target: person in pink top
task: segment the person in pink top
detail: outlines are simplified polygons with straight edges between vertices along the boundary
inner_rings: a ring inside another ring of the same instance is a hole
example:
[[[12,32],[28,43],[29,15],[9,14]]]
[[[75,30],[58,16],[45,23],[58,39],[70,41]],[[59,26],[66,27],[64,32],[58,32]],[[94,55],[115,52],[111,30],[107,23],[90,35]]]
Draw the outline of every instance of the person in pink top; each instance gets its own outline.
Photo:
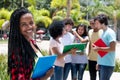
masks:
[[[65,62],[64,59],[65,56],[70,53],[74,54],[76,50],[77,49],[72,49],[69,51],[65,53],[63,53],[63,49],[64,45],[61,43],[60,38],[63,36],[64,32],[64,25],[63,21],[52,21],[54,22],[50,25],[49,30],[49,32],[51,37],[50,42],[50,51],[52,55],[57,55],[57,58],[54,64],[55,65],[54,72],[54,73],[50,80],[63,80],[63,71]]]

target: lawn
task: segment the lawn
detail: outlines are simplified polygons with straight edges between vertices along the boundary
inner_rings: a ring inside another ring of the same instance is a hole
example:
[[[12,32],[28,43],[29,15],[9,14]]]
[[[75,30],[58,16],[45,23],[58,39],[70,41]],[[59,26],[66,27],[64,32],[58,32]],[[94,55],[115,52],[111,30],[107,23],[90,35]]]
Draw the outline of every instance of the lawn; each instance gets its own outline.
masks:
[[[8,43],[8,40],[0,40],[0,44]]]
[[[8,75],[7,72],[7,55],[4,55],[0,54],[0,80],[10,80]]]
[[[10,80],[9,77],[9,75],[7,73],[7,55],[0,54],[0,80]],[[116,60],[116,65],[114,71],[115,72],[120,72],[120,60]],[[49,54],[45,54],[43,55],[47,55]],[[88,70],[88,69],[89,68],[85,69]]]

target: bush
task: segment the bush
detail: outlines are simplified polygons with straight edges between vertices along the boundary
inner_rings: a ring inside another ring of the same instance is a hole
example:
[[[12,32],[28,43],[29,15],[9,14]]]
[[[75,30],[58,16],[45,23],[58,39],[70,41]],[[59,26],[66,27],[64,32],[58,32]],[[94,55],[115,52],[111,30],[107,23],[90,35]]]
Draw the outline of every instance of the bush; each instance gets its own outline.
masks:
[[[118,59],[116,59],[116,62],[114,71],[116,72],[120,72],[120,60]]]
[[[48,16],[50,16],[50,12],[49,11],[45,9],[41,9],[40,11],[39,9],[39,15],[46,16],[50,17]]]
[[[7,10],[3,8],[0,10],[0,19],[2,19],[9,20],[10,18],[11,13]]]
[[[38,16],[40,17],[36,17],[36,25],[39,27],[42,27],[40,25],[42,24],[40,23],[44,24],[45,29],[46,27],[47,29],[50,24],[51,24],[52,20],[47,16]]]
[[[6,21],[4,19],[0,19],[0,29],[2,28],[2,24]]]
[[[9,77],[9,75],[7,73],[7,55],[0,55],[0,80],[10,80]]]

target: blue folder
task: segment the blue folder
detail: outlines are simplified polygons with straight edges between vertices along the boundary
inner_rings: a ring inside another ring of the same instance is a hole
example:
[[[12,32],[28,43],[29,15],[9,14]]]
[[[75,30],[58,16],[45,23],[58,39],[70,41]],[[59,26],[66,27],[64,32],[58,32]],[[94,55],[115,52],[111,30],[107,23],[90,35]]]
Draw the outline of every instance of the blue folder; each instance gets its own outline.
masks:
[[[52,68],[52,66],[53,66],[55,61],[57,57],[56,55],[53,55],[49,56],[39,57],[37,62],[32,73],[31,79],[32,78],[33,79],[43,77],[50,68]]]

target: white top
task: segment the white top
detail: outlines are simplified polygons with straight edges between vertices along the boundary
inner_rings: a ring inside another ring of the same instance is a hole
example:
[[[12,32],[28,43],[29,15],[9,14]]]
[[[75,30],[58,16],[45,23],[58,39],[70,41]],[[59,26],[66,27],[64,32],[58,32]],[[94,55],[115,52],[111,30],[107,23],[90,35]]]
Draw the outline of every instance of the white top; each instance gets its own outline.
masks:
[[[53,47],[57,47],[60,53],[62,54],[63,50],[63,45],[52,38],[50,40],[50,50],[52,55],[55,55],[55,53],[53,53],[52,49]],[[58,58],[60,59],[57,58],[54,64],[54,65],[62,67],[64,67],[65,62],[64,59],[65,58]]]
[[[67,45],[72,44],[74,40],[74,36],[69,32],[66,33],[66,35],[65,33],[61,39],[61,41],[63,45]],[[69,54],[65,56],[65,63],[71,63],[72,59],[71,58],[71,54]]]
[[[88,61],[87,56],[85,52],[86,52],[86,49],[85,48],[83,52],[82,53],[82,55],[80,52],[76,52],[76,55],[72,55],[72,63],[78,63],[78,64],[82,63],[86,63],[87,65]],[[76,36],[75,39],[75,43],[82,43],[80,41]],[[86,36],[82,38],[87,39],[88,39],[88,36]]]

